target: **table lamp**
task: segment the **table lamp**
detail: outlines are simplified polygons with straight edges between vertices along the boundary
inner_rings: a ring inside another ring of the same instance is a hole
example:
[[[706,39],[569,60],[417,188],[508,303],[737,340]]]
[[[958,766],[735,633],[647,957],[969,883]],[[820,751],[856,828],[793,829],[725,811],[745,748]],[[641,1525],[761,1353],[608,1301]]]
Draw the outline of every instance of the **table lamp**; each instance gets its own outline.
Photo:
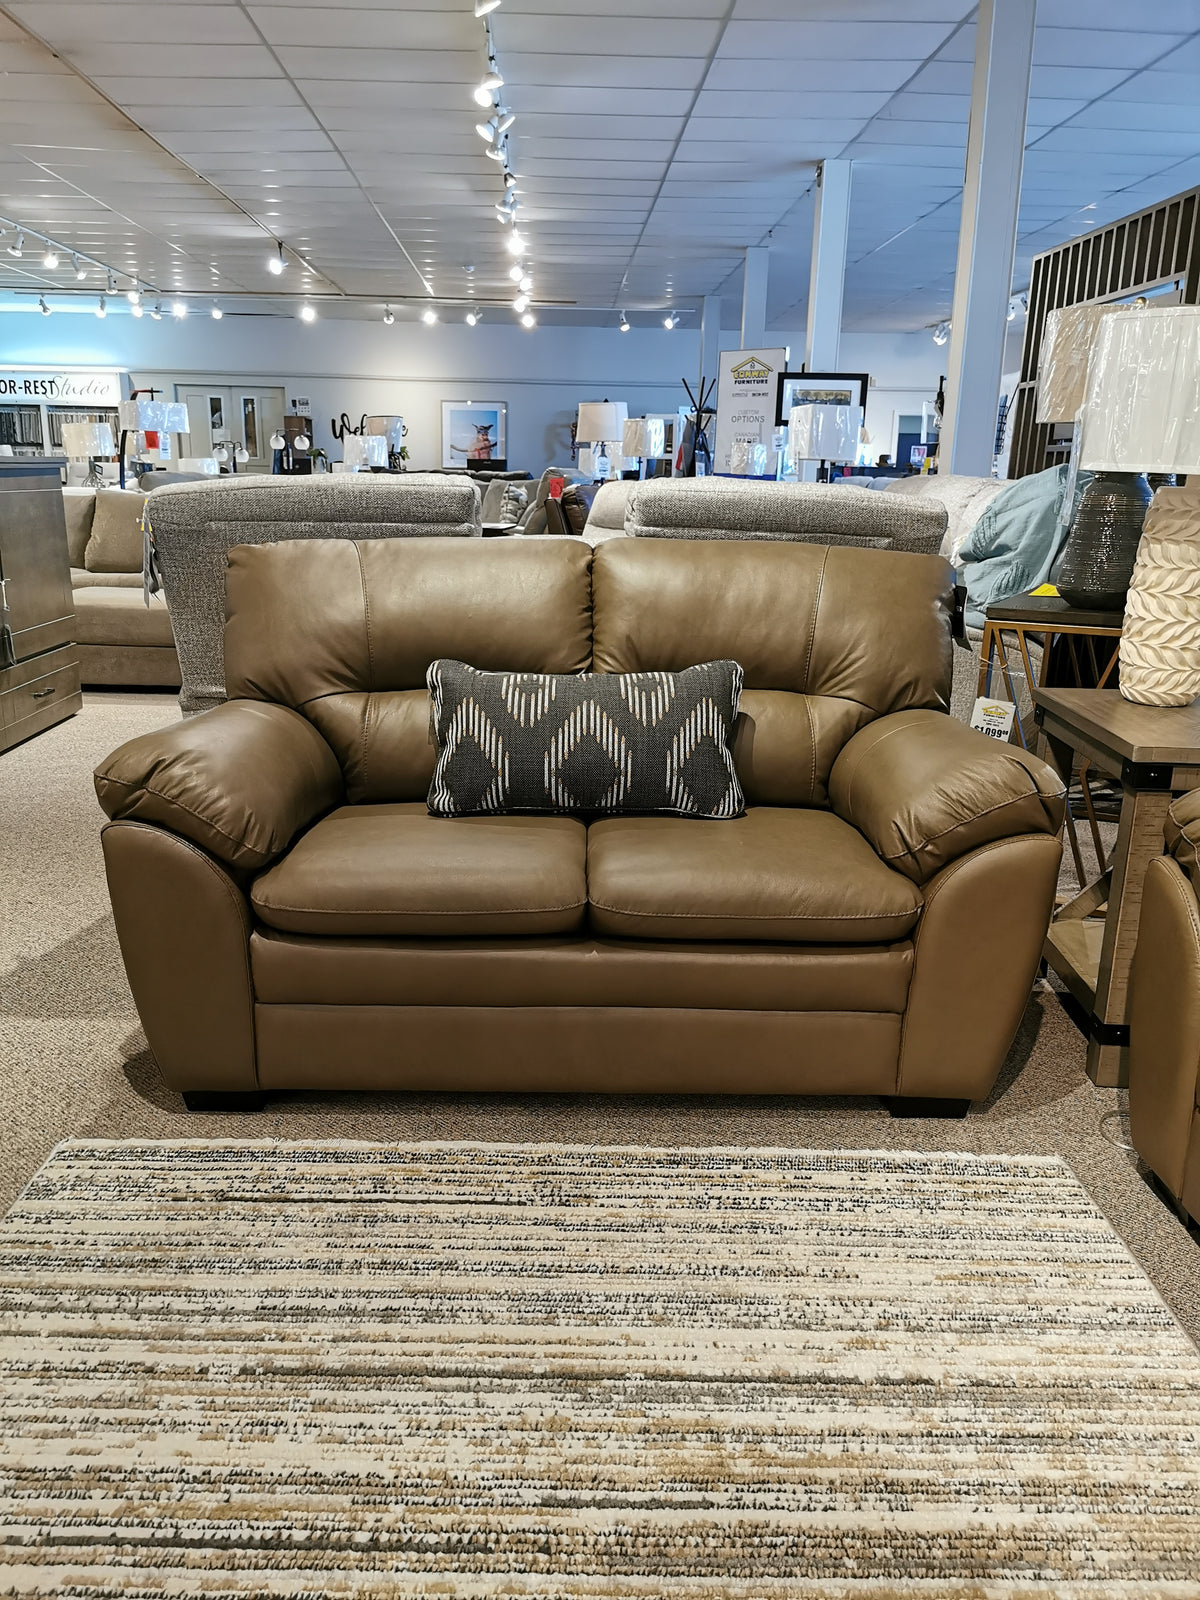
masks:
[[[625,423],[628,419],[628,408],[626,402],[582,402],[578,407],[576,443],[592,445],[592,466],[595,477],[607,478],[612,456],[621,457]]]
[[[665,425],[662,418],[643,418],[627,419],[623,427],[622,452],[626,459],[635,459],[638,463],[639,476],[644,477],[646,461],[663,456],[665,452]]]
[[[83,488],[100,488],[104,486],[104,478],[96,463],[95,457],[111,457],[116,453],[112,427],[109,423],[69,422],[62,425],[63,447],[67,457],[88,459],[89,469],[82,483]]]
[[[1148,307],[1100,321],[1093,346],[1081,419],[1080,464],[1098,474],[1083,496],[1110,474],[1187,474],[1187,487],[1160,487],[1155,494],[1138,540],[1120,546],[1122,568],[1112,567],[1113,581],[1129,583],[1120,651],[1121,691],[1126,699],[1143,704],[1171,706],[1191,704],[1200,691],[1200,463],[1200,306]]]
[[[857,456],[863,422],[863,409],[859,406],[816,403],[792,407],[789,412],[787,453],[789,464],[794,472],[801,461],[812,460],[826,462],[854,462]]]

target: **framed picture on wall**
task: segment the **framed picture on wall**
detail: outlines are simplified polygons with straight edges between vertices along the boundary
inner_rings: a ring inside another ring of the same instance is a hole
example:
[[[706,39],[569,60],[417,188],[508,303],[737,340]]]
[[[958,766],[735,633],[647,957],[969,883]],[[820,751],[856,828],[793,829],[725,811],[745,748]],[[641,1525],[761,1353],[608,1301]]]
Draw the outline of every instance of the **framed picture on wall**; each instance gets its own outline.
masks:
[[[450,400],[442,402],[442,467],[491,468],[497,470],[506,470],[507,450],[507,402]]]
[[[780,372],[778,380],[776,426],[787,424],[790,410],[794,407],[807,404],[819,404],[859,406],[865,411],[870,374],[820,373],[794,373]]]

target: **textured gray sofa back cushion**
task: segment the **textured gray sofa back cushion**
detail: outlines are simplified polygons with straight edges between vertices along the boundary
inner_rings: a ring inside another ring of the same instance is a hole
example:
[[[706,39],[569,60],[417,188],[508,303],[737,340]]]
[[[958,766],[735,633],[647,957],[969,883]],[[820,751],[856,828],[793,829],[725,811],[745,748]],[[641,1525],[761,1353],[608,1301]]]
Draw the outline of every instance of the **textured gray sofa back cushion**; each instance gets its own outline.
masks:
[[[434,475],[330,474],[307,478],[251,476],[156,488],[148,500],[148,515],[179,657],[182,683],[180,703],[184,716],[205,710],[224,701],[225,553],[234,546],[319,538],[371,539],[481,535],[480,490],[469,478]]]
[[[632,536],[727,539],[784,539],[821,544],[886,548],[937,555],[948,524],[945,509],[937,501],[883,496],[871,491],[817,484],[764,483],[716,478],[647,480],[630,497],[624,528]]]

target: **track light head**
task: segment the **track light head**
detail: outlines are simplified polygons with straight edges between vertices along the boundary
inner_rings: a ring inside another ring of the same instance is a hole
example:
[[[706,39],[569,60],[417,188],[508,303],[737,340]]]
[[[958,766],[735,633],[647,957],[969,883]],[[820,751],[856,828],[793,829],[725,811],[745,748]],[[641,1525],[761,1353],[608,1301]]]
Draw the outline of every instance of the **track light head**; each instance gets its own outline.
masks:
[[[144,314],[144,308],[140,301],[131,305],[130,312],[131,316],[138,319],[142,318]]]
[[[495,91],[504,86],[504,80],[497,70],[494,59],[489,61],[489,69],[473,92],[473,96],[477,104],[483,107],[489,107],[493,102]]]
[[[497,127],[497,135],[502,135],[509,130],[515,121],[515,114],[509,109],[502,107],[497,107],[495,119]]]
[[[131,306],[135,306],[140,303],[141,293],[139,286],[135,283],[126,292],[126,298]]]
[[[511,268],[508,275],[510,279],[513,283],[519,283],[522,278],[525,274],[525,270],[524,266],[518,263]]]
[[[620,314],[619,331],[626,334],[630,329],[630,324],[626,314],[623,310]]]
[[[514,298],[513,305],[514,309],[519,313],[525,312],[530,304],[528,295],[521,293]]]
[[[465,316],[465,321],[468,326],[475,327],[481,319],[479,314],[474,311],[468,311]]]
[[[57,269],[60,263],[60,258],[58,252],[53,245],[48,245],[42,260],[42,264],[46,269],[51,270]]]
[[[281,242],[277,242],[276,253],[268,256],[267,263],[267,270],[272,274],[278,276],[284,273],[286,265]]]
[[[932,333],[933,341],[937,346],[943,346],[948,342],[951,330],[951,326],[949,322],[943,321],[934,328]]]
[[[299,316],[302,321],[310,324],[317,320],[317,311],[310,303],[303,303],[299,310]]]
[[[222,320],[224,314],[220,307],[214,303],[210,309],[210,315],[213,320]]]
[[[498,119],[494,116],[485,122],[480,122],[475,125],[475,129],[478,135],[488,143],[494,143],[498,133]]]
[[[507,169],[503,175],[503,180],[506,190],[511,191],[515,190],[518,180],[516,175]]]
[[[527,249],[527,241],[515,230],[506,241],[506,249],[515,256],[524,256]]]
[[[527,311],[520,317],[521,325],[527,329],[533,329],[537,324],[537,320],[532,312]]]
[[[394,324],[395,319],[394,314],[390,307],[385,307],[382,320],[385,325],[390,326]]]
[[[177,300],[172,302],[171,309],[172,315],[177,319],[181,320],[187,316],[187,307],[184,302]]]
[[[533,287],[533,278],[529,273],[525,273],[519,280],[519,288],[524,293],[528,293],[532,291]]]
[[[155,302],[150,314],[153,320],[161,320],[163,313],[161,300]]]
[[[72,256],[72,263],[75,276],[77,281],[83,281],[87,275],[87,268],[81,264],[78,255],[73,253]]]
[[[44,296],[39,296],[39,308],[42,315],[48,317],[51,313],[51,309],[46,302]]]
[[[422,312],[421,321],[427,325],[431,326],[437,323],[439,319],[437,311],[433,307],[428,307]]]
[[[14,257],[18,258],[22,257],[24,245],[24,234],[22,230],[18,229],[14,241],[7,246],[7,253]]]
[[[484,153],[491,159],[502,162],[507,160],[507,150],[504,144],[499,142],[490,145]]]
[[[107,310],[106,297],[102,294],[99,298],[97,306],[95,309],[95,315],[100,319],[105,319],[107,315]]]
[[[107,282],[106,293],[109,295],[115,295],[117,292],[117,286],[115,276],[110,270],[107,276]]]
[[[663,324],[664,328],[668,330],[673,330],[676,325],[677,319],[673,313],[669,313],[664,319]]]

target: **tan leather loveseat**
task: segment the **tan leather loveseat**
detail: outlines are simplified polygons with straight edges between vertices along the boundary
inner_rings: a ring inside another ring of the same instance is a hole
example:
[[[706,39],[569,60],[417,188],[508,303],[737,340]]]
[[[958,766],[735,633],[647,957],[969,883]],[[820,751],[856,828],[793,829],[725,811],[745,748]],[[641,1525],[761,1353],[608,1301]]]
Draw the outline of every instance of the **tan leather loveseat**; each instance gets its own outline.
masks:
[[[883,1094],[909,1110],[935,1100],[957,1111],[989,1092],[1021,1017],[1043,944],[1060,858],[1061,782],[1046,765],[949,719],[951,570],[939,557],[782,543],[617,540],[593,551],[580,541],[304,541],[231,550],[227,572],[226,704],[123,746],[97,770],[109,881],[124,961],[147,1037],[166,1080],[198,1106],[211,1097],[313,1088]],[[743,818],[519,816],[431,818],[424,802],[434,765],[425,670],[446,655],[483,669],[551,672],[669,670],[734,657],[746,672],[735,754],[749,809]]]
[[[1192,791],[1171,805],[1165,831],[1167,854],[1151,862],[1144,879],[1137,945],[1131,973],[1129,1111],[1132,1137],[1136,1149],[1183,1213],[1200,1222],[1200,883],[1200,791]]]

